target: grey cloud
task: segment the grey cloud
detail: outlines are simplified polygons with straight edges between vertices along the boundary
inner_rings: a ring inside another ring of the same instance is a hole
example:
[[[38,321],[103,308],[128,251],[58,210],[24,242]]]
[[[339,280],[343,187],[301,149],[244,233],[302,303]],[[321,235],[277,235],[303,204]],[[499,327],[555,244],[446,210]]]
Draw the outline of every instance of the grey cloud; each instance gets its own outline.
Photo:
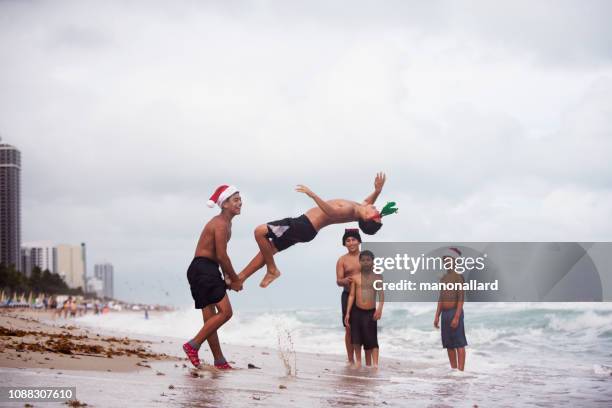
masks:
[[[5,62],[0,68],[0,129],[6,141],[20,147],[23,156],[24,238],[89,243],[91,261],[112,260],[136,295],[156,299],[158,282],[173,290],[176,302],[188,294],[183,275],[202,225],[215,211],[204,206],[215,185],[231,182],[240,186],[245,200],[244,213],[235,221],[230,251],[239,268],[257,251],[251,232],[258,223],[301,213],[314,203],[292,190],[297,183],[307,184],[323,197],[361,199],[371,191],[374,173],[386,170],[389,181],[381,198],[399,201],[400,215],[387,221],[378,239],[554,239],[609,238],[610,226],[600,221],[611,205],[609,177],[611,68],[602,49],[608,28],[600,21],[608,6],[600,3],[561,3],[551,8],[545,34],[538,34],[547,10],[542,4],[470,5],[470,13],[450,3],[354,3],[306,2],[291,6],[284,2],[181,3],[172,7],[160,2],[146,7],[133,3],[97,3],[94,10],[75,3],[1,3],[5,24],[0,25],[0,50]],[[282,288],[293,294],[301,284],[333,293],[333,262],[344,250],[337,244],[342,225],[324,230],[316,241],[280,255],[279,263],[287,272]],[[245,295],[245,303],[258,301],[257,291]],[[294,301],[306,305],[311,300],[306,293]],[[567,54],[555,41],[567,44]]]

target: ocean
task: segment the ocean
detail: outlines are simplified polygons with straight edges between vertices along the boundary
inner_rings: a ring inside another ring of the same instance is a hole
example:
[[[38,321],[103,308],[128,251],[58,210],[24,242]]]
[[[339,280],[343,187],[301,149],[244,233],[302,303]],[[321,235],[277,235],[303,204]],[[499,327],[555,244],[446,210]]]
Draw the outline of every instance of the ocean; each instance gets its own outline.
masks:
[[[436,303],[387,303],[379,326],[379,338],[382,376],[385,369],[385,358],[401,359],[403,369],[389,371],[387,391],[394,394],[405,391],[418,395],[446,394],[455,391],[456,384],[462,384],[457,399],[463,394],[487,392],[491,402],[501,405],[513,405],[512,401],[520,400],[522,405],[541,405],[542,400],[558,406],[567,405],[612,406],[612,303],[469,303],[465,305],[465,329],[468,343],[465,373],[451,372],[445,350],[441,349],[440,332],[432,326]],[[285,343],[289,333],[294,351],[345,355],[344,334],[339,303],[337,308],[268,310],[236,310],[232,319],[218,332],[222,343],[276,348]],[[197,310],[186,308],[163,314],[153,314],[145,321],[144,312],[113,313],[106,315],[89,315],[77,319],[77,323],[127,333],[180,338],[186,340],[192,337],[201,326],[201,314]]]

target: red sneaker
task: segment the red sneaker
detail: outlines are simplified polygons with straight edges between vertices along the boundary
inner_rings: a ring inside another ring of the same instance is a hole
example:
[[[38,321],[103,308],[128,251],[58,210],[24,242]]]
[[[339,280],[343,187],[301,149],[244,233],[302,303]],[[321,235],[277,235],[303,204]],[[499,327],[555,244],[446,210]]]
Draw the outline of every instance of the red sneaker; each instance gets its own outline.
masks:
[[[222,364],[215,364],[215,368],[222,370],[226,370],[231,369],[233,368],[226,362]]]
[[[183,349],[191,363],[197,368],[201,365],[198,354],[198,350],[194,349],[188,342],[183,345]]]

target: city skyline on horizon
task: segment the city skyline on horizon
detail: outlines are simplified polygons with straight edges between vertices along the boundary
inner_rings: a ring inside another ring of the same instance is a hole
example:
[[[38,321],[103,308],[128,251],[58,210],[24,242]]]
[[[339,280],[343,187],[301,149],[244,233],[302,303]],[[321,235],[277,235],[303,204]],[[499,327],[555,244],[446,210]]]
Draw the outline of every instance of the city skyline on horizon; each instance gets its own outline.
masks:
[[[106,261],[95,263],[91,274],[88,273],[86,258],[86,245],[83,241],[78,245],[74,245],[42,239],[25,241],[21,240],[21,225],[22,221],[21,212],[21,173],[22,167],[21,152],[17,146],[3,142],[0,137],[0,263],[12,267],[29,278],[34,267],[57,274],[64,280],[68,287],[73,289],[80,288],[86,293],[90,287],[88,280],[100,279],[101,285],[94,282],[93,287],[105,297],[112,298],[114,293],[113,282],[114,269],[111,263]]]

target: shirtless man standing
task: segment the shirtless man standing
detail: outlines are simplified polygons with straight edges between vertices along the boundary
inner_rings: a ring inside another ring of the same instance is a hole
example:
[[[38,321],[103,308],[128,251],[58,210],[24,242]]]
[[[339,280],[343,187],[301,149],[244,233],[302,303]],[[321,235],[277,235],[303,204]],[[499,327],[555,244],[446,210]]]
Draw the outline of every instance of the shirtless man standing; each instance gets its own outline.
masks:
[[[463,371],[465,366],[467,340],[465,336],[463,307],[464,301],[464,290],[441,290],[434,320],[434,327],[439,329],[440,317],[442,318],[441,338],[443,348],[446,348],[451,368]],[[447,269],[447,273],[441,278],[440,282],[445,283],[464,283],[463,276],[455,272],[455,259],[463,254],[458,248],[452,247],[446,249],[442,257],[444,265]]]
[[[354,364],[354,350],[351,338],[350,328],[345,323],[344,318],[346,314],[348,300],[351,284],[354,279],[354,275],[360,274],[360,265],[359,258],[361,239],[358,229],[346,229],[342,239],[342,244],[347,248],[347,253],[341,256],[336,263],[337,285],[343,287],[341,297],[342,319],[342,323],[345,329],[345,344],[349,363]]]
[[[221,213],[212,218],[205,226],[200,236],[195,252],[195,256],[188,269],[187,274],[192,296],[195,302],[195,309],[202,309],[204,325],[194,338],[183,345],[183,349],[192,364],[196,367],[200,366],[198,352],[202,343],[207,340],[213,354],[215,367],[222,369],[232,368],[226,361],[221,350],[217,330],[232,317],[232,308],[226,290],[226,283],[221,274],[220,268],[231,283],[230,288],[237,291],[242,290],[242,284],[235,272],[227,252],[227,244],[231,237],[231,224],[233,217],[240,214],[242,203],[238,190],[233,186],[222,185],[217,189],[208,202],[209,207],[217,205],[221,208]]]
[[[378,173],[375,178],[374,191],[360,203],[344,199],[323,200],[306,186],[298,185],[296,191],[306,194],[315,201],[318,207],[311,208],[304,214],[296,218],[286,218],[260,225],[255,230],[255,238],[260,250],[257,254],[239,275],[241,281],[243,282],[266,264],[267,272],[259,285],[264,288],[281,275],[276,265],[273,257],[277,252],[282,251],[297,243],[308,242],[315,238],[319,230],[329,225],[358,221],[360,230],[369,235],[375,234],[382,226],[380,213],[374,205],[385,183],[386,177],[383,173]]]
[[[381,319],[384,305],[384,291],[374,289],[374,282],[381,277],[373,273],[374,255],[371,251],[366,250],[361,252],[359,256],[360,268],[361,273],[354,275],[351,285],[345,317],[345,324],[350,328],[355,357],[355,366],[361,366],[361,348],[363,344],[366,366],[378,367],[379,359],[379,347],[377,333],[377,322]]]

